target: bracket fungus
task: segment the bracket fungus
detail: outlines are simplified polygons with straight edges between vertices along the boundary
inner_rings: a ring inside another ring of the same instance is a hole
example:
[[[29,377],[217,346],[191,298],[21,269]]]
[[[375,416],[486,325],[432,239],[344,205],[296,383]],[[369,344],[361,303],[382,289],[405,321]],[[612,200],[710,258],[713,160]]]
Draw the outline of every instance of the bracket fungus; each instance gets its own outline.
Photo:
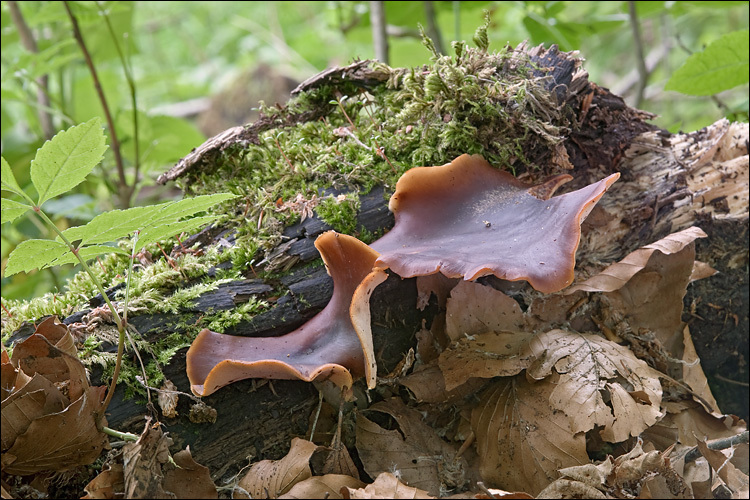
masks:
[[[370,329],[369,297],[373,289],[387,277],[382,269],[373,268],[377,253],[355,238],[330,231],[319,236],[315,243],[334,282],[333,296],[327,306],[313,318],[296,330],[278,337],[244,337],[221,334],[205,329],[200,332],[187,353],[187,372],[193,393],[203,396],[211,394],[220,388],[236,381],[248,378],[319,380],[328,379],[340,387],[352,387],[352,374],[374,380],[375,365]]]
[[[568,175],[557,175],[537,185],[527,185],[506,172],[493,168],[479,155],[463,155],[443,166],[413,168],[401,177],[389,204],[397,222],[392,230],[369,246],[352,237],[331,231],[321,234],[315,243],[334,282],[333,296],[326,308],[301,327],[280,337],[239,337],[202,330],[187,352],[187,370],[193,392],[203,397],[235,381],[248,378],[299,379],[308,381],[328,379],[339,387],[352,387],[352,375],[365,377],[369,388],[375,388],[376,368],[370,323],[370,295],[385,278],[388,267],[403,278],[441,273],[447,277],[473,280],[491,273],[504,280],[527,280],[535,289],[547,293],[559,291],[573,281],[576,250],[580,241],[581,223],[604,193],[620,176],[615,174],[571,193],[551,197],[558,187],[572,178]]]
[[[617,173],[579,190],[554,197],[550,197],[561,184],[570,180],[570,176],[556,176],[538,185],[527,185],[506,172],[493,168],[479,155],[462,155],[449,164],[433,167],[417,167],[406,172],[399,180],[389,205],[396,221],[393,229],[371,245],[380,255],[375,265],[389,268],[404,278],[441,273],[450,278],[472,280],[491,274],[509,281],[526,280],[537,290],[547,293],[559,291],[573,282],[576,250],[580,239],[580,225],[602,195],[620,177]]]

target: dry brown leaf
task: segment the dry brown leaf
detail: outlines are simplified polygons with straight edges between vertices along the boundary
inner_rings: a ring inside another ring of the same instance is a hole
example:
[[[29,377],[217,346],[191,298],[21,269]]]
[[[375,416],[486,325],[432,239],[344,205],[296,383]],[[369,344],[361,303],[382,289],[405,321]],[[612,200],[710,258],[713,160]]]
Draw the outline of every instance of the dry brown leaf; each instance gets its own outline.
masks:
[[[741,443],[733,447],[733,451],[732,456],[730,460],[737,468],[745,474],[749,474],[750,462],[748,458],[750,451],[750,446],[746,443]]]
[[[158,392],[158,403],[165,418],[175,418],[178,414],[176,410],[178,399],[178,393],[169,391],[176,391],[177,388],[171,380],[165,379],[161,389],[165,392]]]
[[[363,482],[348,475],[332,474],[328,474],[321,476],[314,476],[307,479],[296,484],[286,493],[278,497],[281,499],[310,499],[317,498],[340,499],[344,498],[341,492],[342,488],[360,489],[366,486]]]
[[[218,498],[218,492],[211,478],[210,472],[208,468],[196,462],[191,455],[189,447],[178,452],[173,456],[174,464],[178,467],[169,469],[164,475],[163,488],[168,493],[172,494],[179,499],[195,498],[212,499]]]
[[[350,476],[358,480],[360,479],[359,472],[350,455],[346,447],[341,445],[330,450],[323,465],[322,472],[325,476],[329,474]]]
[[[604,499],[611,498],[598,490],[586,484],[568,479],[558,479],[548,486],[537,495],[537,498],[554,499],[573,498],[588,499]]]
[[[706,263],[701,261],[695,260],[693,265],[693,269],[690,278],[690,282],[691,282],[710,277],[718,273],[718,271]]]
[[[712,394],[705,375],[700,364],[700,359],[695,349],[689,329],[687,324],[683,330],[683,341],[684,345],[682,361],[684,362],[682,366],[683,374],[682,381],[690,387],[694,394],[694,399],[698,402],[704,405],[709,405],[704,409],[716,417],[722,417],[718,409],[718,405]]]
[[[81,499],[91,499],[110,500],[118,498],[124,498],[124,477],[122,464],[116,463],[101,472],[87,484],[84,490],[87,494]]]
[[[253,465],[247,473],[240,481],[238,485],[249,493],[252,498],[275,498],[287,492],[296,484],[312,476],[309,461],[314,452],[321,447],[311,442],[298,438],[293,438],[289,452],[285,457],[279,460],[264,460]]]
[[[719,450],[713,450],[708,447],[705,441],[698,440],[697,445],[701,453],[705,458],[724,483],[732,492],[732,498],[748,498],[750,490],[748,475],[739,470],[731,463],[730,458]],[[732,453],[730,448],[727,453]]]
[[[607,485],[617,498],[626,497],[652,498],[647,496],[650,489],[666,496],[662,498],[692,498],[690,488],[672,467],[665,453],[654,450],[644,453],[640,439],[630,452],[615,458],[612,473],[608,476]],[[643,493],[641,490],[655,474],[665,479],[667,483],[652,482],[644,496],[639,496]]]
[[[55,317],[45,320],[39,327],[46,335],[35,333],[15,346],[11,362],[28,376],[32,376],[37,373],[55,383],[66,383],[67,391],[66,395],[72,401],[78,400],[88,387],[88,383],[85,368],[76,355],[74,346],[70,354],[72,338],[64,325],[50,323]],[[61,335],[63,328],[65,333]],[[54,342],[61,347],[56,346]]]
[[[388,430],[383,428],[360,413],[357,419],[356,437],[359,456],[367,473],[373,478],[383,472],[397,470],[404,481],[408,484],[425,490],[436,495],[441,491],[449,491],[465,484],[467,464],[464,459],[454,460],[457,451],[457,447],[444,441],[433,428],[423,422],[421,413],[414,409],[407,407],[398,397],[375,404],[367,412],[376,411],[390,415],[396,420],[399,429]]]
[[[125,498],[167,498],[167,493],[163,487],[163,475],[162,468],[170,459],[169,448],[173,441],[162,431],[160,423],[150,425],[150,419],[147,419],[144,430],[136,443],[127,443],[123,448],[123,457],[125,493]]]
[[[673,469],[665,455],[657,451],[644,452],[640,441],[631,451],[614,459],[610,457],[598,464],[587,464],[559,470],[561,478],[552,483],[539,494],[537,498],[663,498],[667,499],[684,498],[693,498],[690,488],[680,475]]]
[[[538,380],[548,376],[554,371],[560,374],[560,378],[550,397],[549,401],[553,408],[563,411],[569,419],[572,432],[585,432],[597,425],[604,427],[600,435],[608,442],[621,442],[631,436],[637,436],[661,417],[660,407],[662,395],[659,373],[638,358],[627,348],[595,335],[578,333],[561,330],[553,330],[535,336],[529,342],[529,350],[534,356],[534,360],[527,370],[528,375]],[[604,389],[613,401],[613,413],[603,399]],[[629,391],[625,390],[621,384],[628,384]],[[635,398],[633,393],[637,391],[639,395]]]
[[[474,377],[468,378],[465,382],[450,390],[446,390],[446,382],[440,367],[434,364],[428,365],[421,365],[410,374],[399,381],[400,384],[408,388],[414,396],[417,402],[436,403],[453,403],[462,399],[468,395],[478,391],[487,381]]]
[[[450,391],[463,384],[472,378],[491,378],[497,376],[512,376],[524,369],[530,364],[530,352],[525,348],[531,335],[523,332],[488,332],[463,338],[454,343],[439,356],[438,364],[444,376],[446,390]]]
[[[429,363],[438,358],[439,355],[442,349],[437,341],[432,329],[427,329],[423,326],[415,335],[417,342],[417,352],[418,358],[423,363]],[[435,319],[433,319],[433,326],[437,326],[435,323]]]
[[[428,305],[431,295],[436,295],[438,306],[443,310],[446,306],[446,300],[451,291],[460,281],[458,278],[448,278],[440,272],[428,275],[416,277],[417,295],[417,308],[422,311]]]
[[[623,317],[630,331],[637,334],[643,331],[653,334],[653,343],[657,348],[666,350],[672,358],[680,358],[682,354],[682,322],[683,300],[692,272],[695,255],[695,244],[691,242],[679,251],[671,254],[656,252],[652,253],[647,265],[618,290],[604,294],[612,309],[618,316]]]
[[[646,267],[653,253],[658,251],[665,255],[677,253],[698,238],[707,237],[706,233],[698,227],[691,227],[672,234],[632,252],[620,261],[609,266],[598,274],[589,278],[581,283],[572,285],[564,291],[566,295],[582,290],[592,292],[612,292],[621,288],[637,273]]]
[[[660,407],[662,391],[658,373],[636,357],[629,349],[595,335],[559,330],[552,330],[529,337],[525,333],[491,332],[460,340],[440,355],[439,364],[444,376],[446,389],[450,390],[472,377],[486,378],[515,375],[525,368],[529,376],[537,380],[547,377],[554,371],[561,375],[548,403],[569,417],[572,433],[586,432],[597,426],[603,427],[602,438],[611,442],[619,442],[639,434],[658,420],[661,415]],[[612,403],[615,414],[604,399],[607,394]]]
[[[28,382],[16,390],[2,402],[1,426],[2,446],[3,452],[10,448],[18,437],[26,431],[33,420],[48,414],[60,412],[70,404],[68,398],[63,395],[51,381],[36,373]]]
[[[92,463],[108,445],[108,438],[97,429],[97,417],[100,410],[103,391],[96,388],[90,388],[77,400],[61,412],[49,414],[34,420],[23,434],[16,439],[13,445],[3,456],[4,471],[11,474],[26,475],[45,470],[63,470]]]
[[[343,498],[352,499],[431,499],[436,497],[429,495],[426,491],[416,488],[408,486],[401,482],[398,477],[388,471],[380,474],[372,484],[366,486],[365,488],[355,489],[348,487],[342,490]]]
[[[18,372],[17,368],[13,366],[4,345],[2,345],[2,350],[0,353],[0,400],[5,400],[10,395],[11,391],[16,385],[16,379]]]
[[[526,324],[523,312],[517,302],[503,293],[493,288],[472,282],[462,281],[453,289],[447,302],[446,321],[446,332],[452,341],[468,336],[485,332],[514,331],[522,330]]]
[[[677,432],[672,437],[673,441],[678,441],[684,445],[695,446],[699,437],[709,440],[730,437],[740,433],[746,430],[745,423],[736,416],[728,415],[715,416],[707,412],[701,404],[689,400],[680,402],[680,404],[668,403],[664,405],[668,412],[657,424],[643,433],[643,438],[655,442],[659,439],[654,439],[653,435],[659,436]]]
[[[471,421],[480,458],[480,474],[487,485],[508,490],[525,491],[536,495],[558,476],[557,469],[588,463],[584,434],[571,432],[568,417],[550,407],[549,401],[556,384],[557,374],[537,383],[530,383],[523,374],[512,378],[504,378],[495,382],[480,395],[480,403],[472,412]]]

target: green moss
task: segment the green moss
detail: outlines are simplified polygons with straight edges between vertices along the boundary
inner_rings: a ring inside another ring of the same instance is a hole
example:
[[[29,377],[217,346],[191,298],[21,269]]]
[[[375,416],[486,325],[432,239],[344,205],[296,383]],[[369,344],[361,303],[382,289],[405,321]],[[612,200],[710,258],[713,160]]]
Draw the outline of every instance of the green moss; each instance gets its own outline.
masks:
[[[319,204],[316,209],[318,216],[337,231],[341,233],[350,234],[354,234],[357,224],[357,217],[360,205],[359,196],[355,193],[351,193],[346,195],[330,196],[323,199]]]
[[[206,328],[219,333],[223,333],[227,329],[240,323],[241,321],[249,319],[268,308],[268,303],[255,297],[251,297],[249,301],[232,309],[221,311],[217,313],[207,315],[203,318],[201,323],[206,325]]]
[[[543,70],[533,67],[526,55],[507,48],[495,53],[487,53],[486,27],[479,29],[475,38],[479,49],[468,48],[463,42],[453,42],[454,56],[439,55],[428,40],[432,63],[418,68],[392,68],[378,63],[373,69],[386,78],[366,91],[349,82],[336,86],[326,85],[300,94],[281,107],[261,106],[264,126],[256,135],[221,152],[207,168],[197,168],[178,181],[188,195],[230,191],[240,198],[209,210],[220,217],[217,224],[235,232],[235,244],[232,248],[210,249],[203,255],[186,254],[167,260],[156,245],[148,248],[154,262],[137,268],[132,277],[131,306],[138,314],[159,312],[177,314],[173,334],[154,345],[154,368],[165,365],[178,349],[185,348],[203,326],[220,332],[269,308],[266,302],[254,299],[234,309],[207,314],[197,322],[179,317],[192,300],[224,281],[246,277],[275,277],[256,267],[281,241],[283,228],[300,220],[301,213],[285,206],[295,199],[314,200],[330,188],[349,193],[344,199],[322,197],[315,213],[341,233],[353,234],[368,243],[380,236],[356,227],[360,194],[382,184],[388,197],[401,174],[415,166],[444,164],[465,153],[480,153],[495,167],[519,173],[542,166],[555,146],[575,123],[566,122],[566,112],[550,101]],[[87,300],[97,293],[89,277],[80,272],[70,281],[65,292],[24,302],[3,301],[14,317],[3,321],[3,336],[7,337],[25,321],[56,313],[60,318],[87,307]],[[126,275],[127,259],[113,254],[93,267],[107,288],[123,281]],[[141,370],[129,365],[125,383],[141,393],[135,377]],[[209,276],[210,268],[231,260],[232,267]],[[172,240],[161,243],[166,253],[178,242]],[[122,301],[125,291],[119,291],[116,300]],[[97,362],[108,362],[107,356],[100,356]],[[541,76],[531,75],[534,68]]]

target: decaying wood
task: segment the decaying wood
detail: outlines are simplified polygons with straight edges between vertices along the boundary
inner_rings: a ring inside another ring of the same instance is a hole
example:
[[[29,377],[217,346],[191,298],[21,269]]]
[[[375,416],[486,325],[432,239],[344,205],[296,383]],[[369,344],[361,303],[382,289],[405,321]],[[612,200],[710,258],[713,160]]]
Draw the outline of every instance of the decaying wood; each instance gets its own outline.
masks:
[[[536,46],[528,52],[539,66],[554,68],[547,87],[576,123],[563,145],[575,179],[561,191],[572,190],[619,170],[622,176],[587,219],[577,257],[580,272],[592,273],[639,247],[690,225],[699,225],[710,237],[698,243],[698,259],[709,263],[721,272],[718,290],[710,279],[692,285],[686,303],[686,316],[710,382],[717,384],[719,372],[747,379],[748,341],[747,242],[748,228],[748,124],[730,124],[724,120],[694,134],[670,135],[644,122],[652,115],[628,107],[622,99],[588,81],[587,75],[569,54]],[[292,437],[305,435],[319,396],[313,384],[294,381],[263,382],[246,380],[224,388],[202,400],[216,411],[216,423],[194,423],[190,418],[191,398],[180,397],[177,418],[163,418],[157,409],[124,398],[124,387],[119,386],[108,414],[110,426],[139,433],[143,426],[143,416],[151,412],[165,424],[176,449],[189,445],[195,460],[211,469],[215,478],[233,474],[251,459],[278,458],[284,454]],[[285,230],[283,241],[266,256],[263,265],[294,270],[280,282],[268,283],[254,279],[225,284],[199,298],[178,316],[160,315],[136,316],[130,321],[149,342],[174,332],[174,325],[197,320],[203,311],[229,309],[253,296],[269,299],[271,288],[289,291],[272,309],[225,332],[249,336],[278,336],[295,329],[324,307],[332,294],[332,284],[323,267],[301,267],[319,258],[312,242],[329,227],[315,216]],[[392,276],[375,291],[372,301],[374,342],[381,376],[389,373],[416,342],[415,335],[424,319],[430,320],[434,310],[417,311],[415,282]],[[158,180],[162,183],[179,178],[197,167],[209,172],[216,155],[234,145],[257,141],[259,132],[320,116],[296,116],[283,119],[261,119],[253,125],[230,129],[204,143]],[[388,193],[378,187],[362,199],[358,223],[371,231],[391,228],[394,219],[387,209]],[[354,78],[366,86],[382,80],[368,72],[368,60],[326,72],[302,84],[307,88]],[[163,370],[180,392],[190,392],[185,370],[185,348]],[[184,243],[190,245],[232,244],[232,234],[211,226]],[[733,407],[730,400],[748,396],[745,387],[716,397],[726,412],[747,412],[747,399]],[[386,385],[375,391],[390,391]]]

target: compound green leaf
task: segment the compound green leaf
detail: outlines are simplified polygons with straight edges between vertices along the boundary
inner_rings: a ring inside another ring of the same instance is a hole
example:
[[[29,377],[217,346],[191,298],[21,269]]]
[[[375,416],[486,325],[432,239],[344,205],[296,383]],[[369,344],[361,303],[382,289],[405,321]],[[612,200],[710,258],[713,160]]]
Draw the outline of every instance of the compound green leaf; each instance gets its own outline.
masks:
[[[1,171],[0,183],[3,190],[11,191],[17,194],[22,195],[23,191],[17,182],[10,166],[4,157],[0,157]]]
[[[212,195],[205,195],[178,201],[167,202],[157,205],[145,207],[136,207],[125,210],[115,210],[99,215],[85,225],[67,229],[63,233],[70,241],[81,240],[81,245],[90,245],[111,242],[127,236],[138,230],[140,231],[138,248],[185,230],[182,226],[176,225],[181,219],[203,211],[216,204],[235,197],[235,195],[227,193],[220,193]],[[170,226],[163,231],[158,229],[167,225],[175,225],[173,230]],[[201,225],[210,221],[205,219],[200,222]],[[187,225],[192,229],[196,227]]]
[[[677,69],[665,86],[665,90],[672,90],[691,95],[712,95],[748,82],[749,78],[749,45],[750,31],[742,30],[727,34],[709,44],[703,52],[692,54],[681,67]]]
[[[3,198],[1,204],[2,219],[0,223],[10,222],[19,217],[32,208],[29,205],[8,199]]]
[[[28,272],[34,269],[42,269],[49,266],[56,260],[62,257],[69,250],[68,246],[60,242],[52,240],[31,239],[21,242],[9,255],[5,271],[5,277],[10,276],[19,272]]]
[[[39,195],[37,205],[41,206],[47,200],[68,191],[83,181],[86,177],[101,160],[106,149],[105,137],[98,117],[59,133],[40,148],[31,164],[31,179]]]
[[[79,249],[79,255],[86,261],[98,256],[113,253],[128,255],[128,252],[118,247],[101,245],[96,245],[94,246],[90,246]],[[57,266],[67,264],[79,264],[78,260],[72,252],[68,252],[45,267]]]

